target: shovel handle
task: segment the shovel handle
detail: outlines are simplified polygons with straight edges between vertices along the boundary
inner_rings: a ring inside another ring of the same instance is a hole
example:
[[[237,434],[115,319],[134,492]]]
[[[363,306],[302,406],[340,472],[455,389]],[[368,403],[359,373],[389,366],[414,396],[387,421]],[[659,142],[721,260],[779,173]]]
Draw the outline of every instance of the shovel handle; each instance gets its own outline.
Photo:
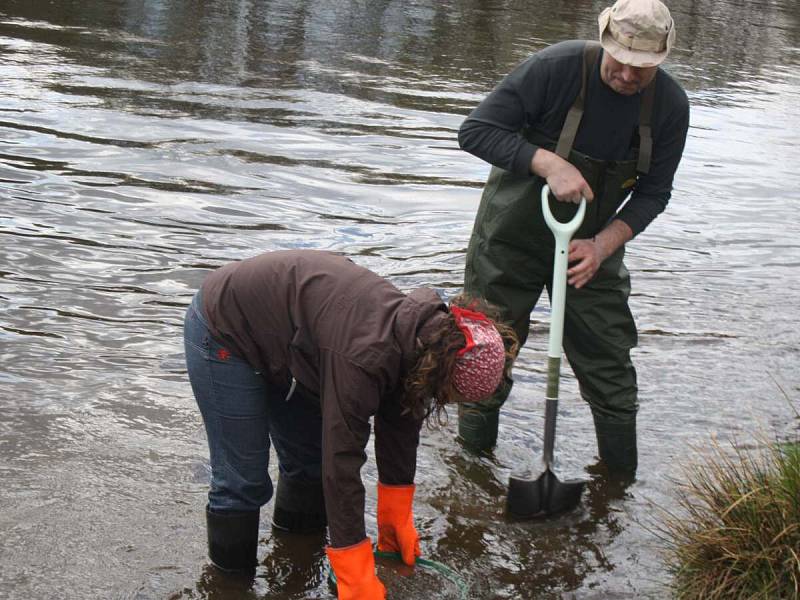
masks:
[[[568,260],[568,247],[570,239],[580,226],[585,215],[586,201],[583,197],[574,218],[567,222],[560,222],[552,214],[549,204],[549,187],[546,183],[542,189],[541,196],[542,210],[545,221],[555,238],[553,277],[551,289],[551,317],[548,346],[548,360],[547,389],[545,409],[545,428],[543,460],[547,468],[552,464],[558,406],[559,386],[566,294],[566,276]]]
[[[552,213],[549,204],[549,199],[550,189],[548,184],[544,184],[541,191],[542,208],[545,221],[549,228],[553,233],[557,241],[560,237],[567,243],[582,223],[585,214],[586,204],[586,199],[582,197],[577,212],[569,222],[559,222]]]
[[[566,276],[569,241],[583,221],[586,208],[586,199],[582,198],[575,216],[569,222],[559,222],[550,211],[549,200],[550,187],[546,184],[542,187],[541,198],[543,216],[548,227],[554,235],[555,242],[553,278],[551,293],[551,320],[548,350],[548,358],[560,358],[562,345],[566,289]]]

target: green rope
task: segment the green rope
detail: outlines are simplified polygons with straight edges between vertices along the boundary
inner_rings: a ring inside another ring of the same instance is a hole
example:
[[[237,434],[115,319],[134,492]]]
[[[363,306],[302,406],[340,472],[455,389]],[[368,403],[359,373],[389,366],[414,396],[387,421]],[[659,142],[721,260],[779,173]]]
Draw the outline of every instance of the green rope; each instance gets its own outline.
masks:
[[[429,569],[438,573],[458,588],[461,600],[468,600],[468,595],[469,587],[462,577],[451,568],[439,562],[418,557],[416,557],[415,565]],[[377,558],[391,559],[401,561],[401,554],[397,552],[390,552],[375,550],[373,555]],[[328,571],[328,580],[331,585],[336,586],[336,576],[329,564]]]

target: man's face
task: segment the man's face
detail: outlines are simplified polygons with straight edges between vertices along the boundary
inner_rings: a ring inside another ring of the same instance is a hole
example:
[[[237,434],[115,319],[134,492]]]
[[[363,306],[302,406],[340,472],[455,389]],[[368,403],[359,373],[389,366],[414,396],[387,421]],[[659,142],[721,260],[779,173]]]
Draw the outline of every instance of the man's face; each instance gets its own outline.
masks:
[[[601,77],[604,83],[616,92],[623,95],[632,95],[640,92],[652,81],[656,74],[658,66],[646,67],[636,67],[618,62],[607,50],[603,55],[601,66]]]

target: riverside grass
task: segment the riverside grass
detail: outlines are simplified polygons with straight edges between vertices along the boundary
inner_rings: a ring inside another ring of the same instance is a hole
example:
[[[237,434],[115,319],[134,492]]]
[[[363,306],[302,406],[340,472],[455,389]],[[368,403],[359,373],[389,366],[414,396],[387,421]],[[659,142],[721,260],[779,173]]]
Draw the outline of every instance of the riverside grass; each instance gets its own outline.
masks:
[[[770,442],[754,452],[736,446],[728,453],[715,442],[706,460],[687,469],[686,477],[677,483],[678,511],[667,513],[658,529],[667,546],[667,561],[673,576],[672,586],[675,599],[683,600],[751,600],[797,600],[800,596],[800,444],[797,440],[789,443]]]

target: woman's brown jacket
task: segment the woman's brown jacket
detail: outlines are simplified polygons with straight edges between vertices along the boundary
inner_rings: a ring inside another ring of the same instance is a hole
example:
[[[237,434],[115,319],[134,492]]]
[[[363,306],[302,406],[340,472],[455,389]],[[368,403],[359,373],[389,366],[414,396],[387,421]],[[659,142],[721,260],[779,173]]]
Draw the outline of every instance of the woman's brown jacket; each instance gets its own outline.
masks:
[[[322,419],[322,474],[331,545],[341,547],[357,543],[365,537],[364,515],[365,493],[359,472],[367,457],[365,450],[370,434],[370,418],[374,418],[376,459],[380,481],[387,484],[410,484],[414,479],[421,421],[405,411],[401,402],[404,376],[416,360],[417,337],[424,337],[423,326],[432,327],[446,314],[446,306],[432,289],[418,289],[406,295],[385,279],[339,255],[321,251],[297,250],[271,252],[227,265],[210,274],[202,286],[204,310],[214,336],[259,371],[270,384],[287,388],[292,377],[304,388],[320,398]]]

